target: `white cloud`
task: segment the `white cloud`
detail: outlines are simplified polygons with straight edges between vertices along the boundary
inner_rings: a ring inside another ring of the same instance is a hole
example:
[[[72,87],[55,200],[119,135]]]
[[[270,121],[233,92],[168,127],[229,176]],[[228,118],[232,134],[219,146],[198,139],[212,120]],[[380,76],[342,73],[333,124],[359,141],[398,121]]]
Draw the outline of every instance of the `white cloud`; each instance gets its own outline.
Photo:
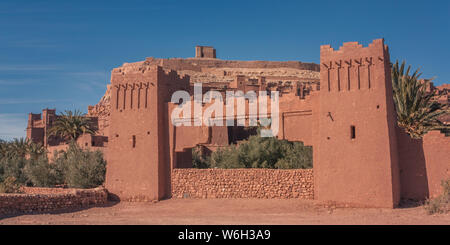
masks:
[[[34,83],[34,84],[38,83],[42,83],[42,80],[36,79],[0,79],[0,85],[16,86],[30,84]]]
[[[69,72],[65,74],[70,75],[71,75],[83,77],[87,76],[88,77],[94,77],[99,78],[97,77],[103,78],[109,76],[109,72],[101,71],[91,71],[89,72]]]
[[[79,89],[90,93],[96,93],[98,89],[106,89],[106,87],[109,82],[109,72],[101,71],[93,71],[89,72],[72,72],[66,73],[67,76],[71,76],[72,80],[76,80],[77,82],[73,84]]]
[[[26,137],[26,133],[27,121],[28,119],[27,114],[13,113],[0,113],[0,139],[5,140],[10,140],[16,138]]]
[[[0,65],[0,71],[22,71],[20,72],[27,71],[51,71],[58,70],[62,67],[55,65]]]
[[[1,98],[0,101],[0,105],[4,105],[21,104],[34,104],[47,103],[51,103],[63,101],[63,100],[42,99],[30,99],[12,98]]]

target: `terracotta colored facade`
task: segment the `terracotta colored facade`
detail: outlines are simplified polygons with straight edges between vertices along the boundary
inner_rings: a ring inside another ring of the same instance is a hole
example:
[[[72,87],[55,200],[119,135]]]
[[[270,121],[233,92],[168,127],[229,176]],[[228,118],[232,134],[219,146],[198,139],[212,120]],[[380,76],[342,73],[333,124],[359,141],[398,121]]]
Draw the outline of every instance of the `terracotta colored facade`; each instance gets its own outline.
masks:
[[[111,114],[109,132],[108,153],[106,159],[108,163],[106,179],[106,187],[112,193],[126,200],[150,200],[166,198],[170,196],[170,157],[167,105],[173,92],[180,90],[189,90],[189,76],[181,77],[174,71],[165,72],[160,66],[150,66],[143,69],[128,69],[117,68],[113,70],[111,80],[112,91],[111,102]]]
[[[449,158],[450,148],[450,137],[446,136],[438,131],[433,131],[428,133],[421,139],[412,139],[404,132],[398,128],[397,135],[398,138],[401,185],[401,196],[406,199],[423,200],[429,197],[431,198],[439,196],[442,192],[441,181],[450,178],[450,162]]]
[[[41,114],[36,114],[30,113],[28,118],[27,133],[27,138],[35,142],[40,143],[45,146],[53,144],[58,144],[60,140],[53,138],[54,139],[49,139],[48,131],[51,126],[56,118],[56,109],[44,109]]]
[[[54,152],[65,151],[69,147],[68,142],[60,137],[52,136],[49,135],[49,131],[58,116],[55,109],[44,109],[41,114],[36,114],[30,113],[28,118],[27,133],[27,139],[35,143],[43,145],[47,150],[47,155],[50,160],[54,157]],[[101,130],[95,135],[85,134],[80,136],[77,140],[77,144],[85,148],[88,148],[92,150],[99,150],[106,154],[106,148],[108,144],[108,136],[102,135],[103,131]],[[99,127],[98,117],[87,115],[91,124],[94,129],[98,129]],[[100,128],[105,129],[105,126]]]
[[[315,197],[319,200],[332,200],[338,202],[347,202],[362,205],[393,207],[399,203],[400,197],[400,186],[395,131],[396,122],[392,92],[388,50],[381,39],[377,39],[366,48],[355,42],[346,43],[338,50],[333,50],[329,45],[321,46],[321,88],[319,97],[317,137],[314,151],[315,185]]]
[[[314,199],[362,206],[381,207],[396,207],[402,198],[423,199],[437,194],[440,190],[439,184],[441,180],[450,177],[448,156],[450,143],[449,138],[438,132],[431,132],[420,142],[412,140],[397,127],[390,74],[390,62],[388,48],[382,39],[377,39],[366,48],[356,42],[345,43],[338,51],[328,45],[320,46],[320,65],[297,62],[235,61],[224,61],[217,58],[211,47],[196,47],[196,59],[163,59],[147,58],[144,62],[128,63],[112,71],[111,84],[106,95],[97,106],[89,108],[90,115],[99,116],[104,134],[108,135],[106,186],[109,192],[124,200],[157,200],[170,197],[173,192],[171,175],[176,168],[188,168],[192,166],[192,147],[200,146],[202,151],[209,152],[243,139],[247,136],[244,127],[234,126],[214,126],[173,126],[171,119],[172,112],[179,104],[170,102],[172,94],[179,90],[187,91],[193,101],[194,81],[203,83],[203,94],[209,91],[217,91],[225,98],[226,91],[254,91],[279,92],[279,119],[278,138],[293,141],[302,141],[307,145],[313,146],[314,172]],[[244,119],[247,124],[252,116],[246,100],[244,114],[238,114],[236,103],[233,115],[226,115],[226,108],[222,108],[224,116]],[[201,111],[205,112],[213,102],[202,103]],[[42,133],[38,130],[29,134],[30,139]],[[269,98],[267,116],[271,113],[271,102]],[[195,122],[195,116],[188,115],[187,120]],[[31,114],[31,121],[36,121]]]
[[[56,114],[56,109],[43,109],[41,114],[37,114],[29,113],[27,129],[27,138],[33,142],[42,144],[45,148],[52,149],[52,147],[58,147],[65,144],[65,140],[58,137],[49,135],[49,131],[52,127],[55,121],[59,117]],[[96,135],[83,135],[79,141],[84,146],[103,147],[107,146],[107,136],[98,134]],[[99,128],[98,118],[94,116],[87,116],[92,127],[96,130]]]

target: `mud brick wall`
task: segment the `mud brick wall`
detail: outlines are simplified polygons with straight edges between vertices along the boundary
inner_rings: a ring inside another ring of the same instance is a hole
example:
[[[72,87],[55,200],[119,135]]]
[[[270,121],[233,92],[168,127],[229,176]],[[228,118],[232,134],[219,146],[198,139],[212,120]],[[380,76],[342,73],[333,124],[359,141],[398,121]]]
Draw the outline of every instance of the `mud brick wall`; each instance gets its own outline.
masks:
[[[450,162],[449,158],[450,146],[450,137],[446,136],[438,131],[430,131],[421,139],[412,139],[402,128],[397,128],[397,140],[399,159],[401,187],[401,194],[402,198],[422,201],[428,198],[434,198],[442,194],[443,190],[441,186],[441,181],[445,180],[450,178]]]
[[[270,198],[287,199],[291,198],[310,199],[314,199],[313,178],[313,169],[307,169],[283,170],[269,169],[172,169],[172,198]]]
[[[73,189],[51,188],[23,188],[24,193],[16,194],[0,194],[0,217],[8,215],[32,213],[40,213],[60,211],[69,211],[96,205],[101,205],[107,203],[107,191],[102,187],[91,189]]]
[[[442,194],[444,190],[441,185],[441,182],[445,180],[450,179],[450,161],[449,157],[450,149],[450,137],[438,131],[431,131],[426,134],[423,138],[423,149],[425,160],[426,165],[425,166],[427,176],[429,192],[429,197],[434,198]]]

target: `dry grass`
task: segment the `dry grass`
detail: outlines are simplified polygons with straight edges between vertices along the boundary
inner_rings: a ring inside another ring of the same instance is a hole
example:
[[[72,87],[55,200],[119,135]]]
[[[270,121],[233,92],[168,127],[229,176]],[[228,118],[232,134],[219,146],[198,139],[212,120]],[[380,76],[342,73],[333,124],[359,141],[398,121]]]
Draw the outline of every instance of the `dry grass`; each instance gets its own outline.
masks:
[[[425,203],[424,207],[428,214],[445,213],[449,212],[450,210],[450,179],[448,179],[442,181],[441,185],[443,188],[443,192],[441,195],[437,197],[432,199],[428,199]]]

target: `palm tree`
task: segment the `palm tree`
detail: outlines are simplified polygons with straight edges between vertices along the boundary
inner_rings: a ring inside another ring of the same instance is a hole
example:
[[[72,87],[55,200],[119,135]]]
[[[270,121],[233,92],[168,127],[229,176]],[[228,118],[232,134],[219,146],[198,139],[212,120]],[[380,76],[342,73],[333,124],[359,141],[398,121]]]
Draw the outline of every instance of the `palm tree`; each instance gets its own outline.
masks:
[[[28,152],[30,142],[29,140],[25,138],[21,138],[19,139],[15,138],[12,142],[9,143],[8,152],[13,156],[22,158],[26,156]]]
[[[399,66],[398,59],[391,69],[392,81],[394,96],[394,101],[397,113],[398,125],[404,129],[412,138],[419,139],[423,137],[429,130],[448,130],[449,125],[445,125],[437,118],[446,113],[449,113],[449,109],[447,105],[442,105],[436,101],[436,94],[432,93],[427,93],[426,89],[430,84],[430,80],[419,80],[420,74],[418,68],[414,73],[410,74],[411,66],[408,66],[405,72],[405,61]]]
[[[27,151],[31,159],[36,160],[42,155],[46,153],[47,153],[47,151],[45,147],[40,143],[35,143],[30,141],[28,145]]]
[[[91,134],[95,134],[96,130],[90,123],[90,119],[84,116],[80,111],[76,110],[74,112],[65,110],[66,111],[57,117],[49,131],[49,136],[58,136],[66,140],[75,140],[81,135],[87,133]]]
[[[8,151],[8,144],[7,142],[0,139],[0,160],[4,158],[7,155]]]
[[[40,156],[47,152],[46,148],[40,143],[35,143],[25,138],[18,138],[20,139],[15,138],[14,140],[8,142],[6,141],[0,140],[0,160],[4,158],[16,158],[14,157],[23,158],[29,155],[32,159],[36,159]]]

